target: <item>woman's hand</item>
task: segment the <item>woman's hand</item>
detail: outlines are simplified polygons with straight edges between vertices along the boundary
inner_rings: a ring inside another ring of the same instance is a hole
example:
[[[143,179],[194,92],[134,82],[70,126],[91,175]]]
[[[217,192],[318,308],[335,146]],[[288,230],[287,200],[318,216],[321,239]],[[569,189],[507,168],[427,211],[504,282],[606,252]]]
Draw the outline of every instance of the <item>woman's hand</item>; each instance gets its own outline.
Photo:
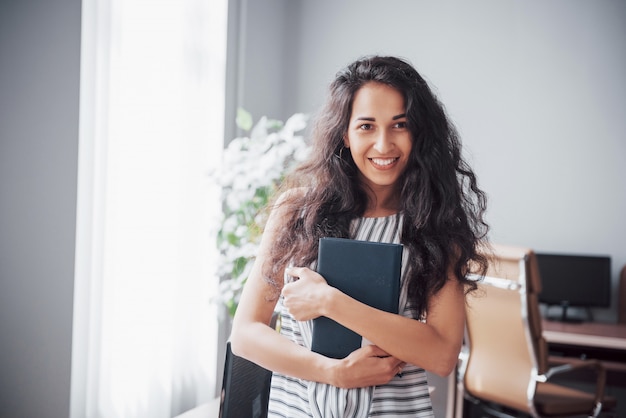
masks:
[[[303,267],[287,268],[286,273],[294,279],[283,286],[282,293],[284,306],[288,309],[291,315],[298,321],[307,321],[318,317],[324,315],[324,303],[327,301],[331,288],[323,277],[309,268]]]
[[[373,345],[369,345],[356,350],[344,359],[340,360],[335,371],[333,385],[344,388],[352,388],[372,386],[386,384],[402,371],[405,363],[398,359],[390,355],[378,347]]]

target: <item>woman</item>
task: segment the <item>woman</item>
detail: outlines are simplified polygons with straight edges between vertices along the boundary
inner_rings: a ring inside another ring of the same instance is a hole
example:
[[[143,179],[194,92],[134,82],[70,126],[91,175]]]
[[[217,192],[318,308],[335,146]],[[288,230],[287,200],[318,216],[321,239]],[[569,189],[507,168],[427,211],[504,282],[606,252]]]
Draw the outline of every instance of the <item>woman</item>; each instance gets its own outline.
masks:
[[[454,369],[462,342],[465,314],[465,294],[477,285],[466,278],[471,265],[475,273],[483,274],[487,261],[476,251],[489,229],[483,219],[486,200],[470,167],[463,161],[457,133],[425,81],[409,63],[398,58],[374,56],[360,59],[339,72],[330,87],[329,98],[314,127],[312,156],[286,180],[286,190],[275,203],[267,223],[256,262],[245,286],[234,321],[231,339],[232,351],[273,371],[269,416],[302,417],[433,416],[425,370],[445,377]],[[323,277],[314,271],[319,237],[339,237],[404,244],[400,314],[387,313],[367,306],[329,286]],[[324,315],[352,330],[371,342],[343,359],[331,359],[310,351],[312,319]],[[278,303],[282,326],[280,335],[267,326]]]

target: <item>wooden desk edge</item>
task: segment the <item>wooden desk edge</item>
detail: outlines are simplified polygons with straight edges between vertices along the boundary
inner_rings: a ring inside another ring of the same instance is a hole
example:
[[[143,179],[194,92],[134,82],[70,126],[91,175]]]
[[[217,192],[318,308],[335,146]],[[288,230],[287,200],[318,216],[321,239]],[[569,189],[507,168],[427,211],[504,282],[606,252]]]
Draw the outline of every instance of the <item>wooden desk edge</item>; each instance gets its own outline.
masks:
[[[606,348],[622,350],[626,350],[626,339],[618,338],[579,334],[574,334],[565,332],[544,330],[543,333],[544,337],[548,343],[557,343],[591,347]]]
[[[621,350],[626,350],[626,324],[590,323],[572,324],[543,320],[542,322],[544,339],[549,343],[558,343],[582,346],[614,349]]]

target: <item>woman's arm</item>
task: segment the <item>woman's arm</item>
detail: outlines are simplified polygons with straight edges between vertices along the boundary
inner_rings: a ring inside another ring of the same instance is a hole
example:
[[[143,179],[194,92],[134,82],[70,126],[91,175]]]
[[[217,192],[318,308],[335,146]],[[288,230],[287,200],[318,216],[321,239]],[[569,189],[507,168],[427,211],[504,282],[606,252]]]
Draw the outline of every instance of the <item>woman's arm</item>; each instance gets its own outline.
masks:
[[[296,319],[304,320],[323,315],[332,319],[361,335],[391,355],[405,362],[410,363],[442,376],[448,375],[455,368],[462,342],[465,319],[465,298],[463,286],[450,273],[450,278],[441,290],[429,300],[427,323],[398,315],[381,311],[359,302],[334,288],[330,287],[320,275],[307,268],[292,268],[287,273],[299,278],[296,282],[285,285],[282,292],[285,299],[285,305]]]
[[[264,280],[262,272],[263,263],[269,259],[269,251],[276,238],[280,220],[286,215],[279,204],[271,214],[266,227],[255,263],[243,291],[233,323],[231,338],[231,346],[234,353],[250,360],[270,370],[307,380],[326,383],[341,387],[358,387],[382,384],[388,382],[401,368],[402,362],[392,357],[377,347],[367,347],[356,351],[344,359],[338,360],[325,357],[291,341],[268,326],[276,304],[275,290]],[[283,282],[281,273],[278,283]]]

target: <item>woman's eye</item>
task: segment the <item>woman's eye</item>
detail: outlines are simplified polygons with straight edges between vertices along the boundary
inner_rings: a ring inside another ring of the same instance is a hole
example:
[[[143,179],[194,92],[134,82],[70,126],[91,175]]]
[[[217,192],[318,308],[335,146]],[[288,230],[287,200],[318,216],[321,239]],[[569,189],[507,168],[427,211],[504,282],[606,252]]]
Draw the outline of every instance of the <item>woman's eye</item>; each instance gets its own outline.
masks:
[[[372,124],[362,124],[360,125],[359,125],[358,129],[363,130],[371,130],[373,128]]]
[[[406,128],[407,125],[406,122],[399,122],[395,124],[394,127],[397,128],[403,129]]]

